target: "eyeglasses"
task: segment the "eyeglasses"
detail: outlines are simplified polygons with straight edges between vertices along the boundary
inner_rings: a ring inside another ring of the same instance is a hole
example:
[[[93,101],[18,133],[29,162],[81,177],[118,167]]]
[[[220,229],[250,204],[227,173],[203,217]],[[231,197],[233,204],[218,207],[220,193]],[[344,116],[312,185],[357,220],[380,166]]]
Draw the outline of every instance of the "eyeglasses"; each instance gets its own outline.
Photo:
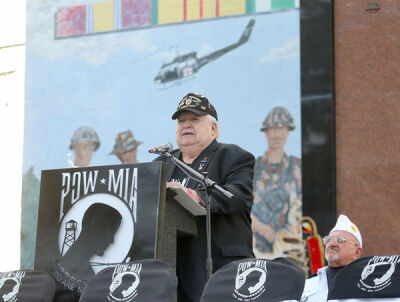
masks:
[[[324,236],[322,240],[324,245],[327,245],[332,241],[338,244],[345,244],[346,242],[354,245],[356,246],[358,245],[354,243],[349,241],[343,237],[339,236],[340,237]]]

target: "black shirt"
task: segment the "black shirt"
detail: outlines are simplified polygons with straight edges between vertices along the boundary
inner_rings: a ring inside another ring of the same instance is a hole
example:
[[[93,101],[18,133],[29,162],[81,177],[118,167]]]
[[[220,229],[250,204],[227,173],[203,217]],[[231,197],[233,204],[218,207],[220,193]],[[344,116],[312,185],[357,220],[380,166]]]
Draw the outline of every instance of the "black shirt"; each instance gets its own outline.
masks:
[[[336,274],[340,272],[340,271],[343,267],[343,266],[341,267],[328,267],[328,269],[326,271],[328,283],[328,287],[329,289],[331,284],[332,284],[334,277],[335,279]]]
[[[198,189],[202,190],[203,186],[200,182],[193,178],[189,171],[185,173],[178,165],[171,177],[168,181],[173,182],[178,182],[188,188],[194,189]],[[207,148],[203,150],[200,154],[191,164],[186,164],[190,167],[200,173],[204,171],[209,162],[211,154],[211,143]],[[182,160],[182,156],[180,156],[179,160]]]

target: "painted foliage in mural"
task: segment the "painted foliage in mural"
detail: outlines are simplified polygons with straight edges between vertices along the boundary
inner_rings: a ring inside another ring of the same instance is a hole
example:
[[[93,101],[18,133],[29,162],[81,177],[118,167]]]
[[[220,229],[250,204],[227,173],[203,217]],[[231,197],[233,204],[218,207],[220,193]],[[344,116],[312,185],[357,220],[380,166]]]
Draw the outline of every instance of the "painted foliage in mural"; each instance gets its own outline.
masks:
[[[258,256],[285,254],[293,250],[298,236],[296,225],[301,216],[301,144],[299,14],[298,0],[151,0],[80,1],[61,0],[53,1],[36,0],[27,2],[27,64],[23,183],[22,267],[28,268],[33,266],[40,172],[46,169],[62,169],[67,167],[109,165],[152,161],[155,157],[147,150],[165,142],[175,142],[175,122],[170,118],[181,98],[189,92],[201,93],[209,98],[218,112],[221,134],[219,140],[240,145],[258,157],[255,182],[256,205],[253,216],[265,230],[255,228],[254,246]],[[267,115],[271,115],[273,123],[263,130]],[[271,132],[283,132],[283,137],[273,139]],[[275,238],[281,238],[285,245],[279,245]],[[296,126],[288,126],[287,119]],[[276,108],[283,108],[284,114]]]

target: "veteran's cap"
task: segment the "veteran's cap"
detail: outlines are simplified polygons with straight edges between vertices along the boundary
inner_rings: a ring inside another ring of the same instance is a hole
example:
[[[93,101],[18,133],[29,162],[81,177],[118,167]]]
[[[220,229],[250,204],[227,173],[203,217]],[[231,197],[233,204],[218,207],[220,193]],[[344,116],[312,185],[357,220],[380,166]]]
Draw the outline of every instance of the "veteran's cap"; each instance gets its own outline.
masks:
[[[206,97],[199,94],[192,93],[188,93],[179,103],[176,112],[172,116],[173,120],[177,118],[181,112],[186,111],[190,111],[198,115],[206,115],[208,114],[212,116],[218,121],[217,113],[213,105],[209,101]]]
[[[360,245],[361,248],[362,246],[362,239],[361,234],[356,225],[345,215],[341,214],[338,219],[335,226],[334,227],[330,232],[331,233],[335,231],[345,231],[353,235],[358,241]]]

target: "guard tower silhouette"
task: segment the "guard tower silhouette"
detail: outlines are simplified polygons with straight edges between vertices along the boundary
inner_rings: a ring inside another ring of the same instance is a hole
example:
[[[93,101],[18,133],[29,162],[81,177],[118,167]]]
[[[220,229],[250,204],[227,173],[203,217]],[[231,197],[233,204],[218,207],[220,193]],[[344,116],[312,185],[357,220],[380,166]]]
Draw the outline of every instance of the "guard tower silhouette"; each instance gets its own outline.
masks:
[[[65,246],[71,247],[73,243],[74,243],[76,239],[76,235],[77,223],[76,221],[72,219],[65,223],[65,234],[62,248],[61,255],[61,256],[65,254],[64,253]]]

